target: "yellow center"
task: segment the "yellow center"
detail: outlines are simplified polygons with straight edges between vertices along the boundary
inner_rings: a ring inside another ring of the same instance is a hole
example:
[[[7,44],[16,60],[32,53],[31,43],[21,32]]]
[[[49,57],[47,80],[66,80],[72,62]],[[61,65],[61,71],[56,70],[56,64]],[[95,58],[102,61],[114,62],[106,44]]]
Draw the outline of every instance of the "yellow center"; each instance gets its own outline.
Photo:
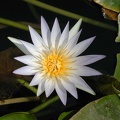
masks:
[[[45,58],[47,59],[44,59],[43,64],[43,68],[45,72],[45,73],[51,77],[56,77],[65,73],[66,68],[65,65],[65,61],[64,57],[63,57],[59,55],[54,52],[52,53]]]

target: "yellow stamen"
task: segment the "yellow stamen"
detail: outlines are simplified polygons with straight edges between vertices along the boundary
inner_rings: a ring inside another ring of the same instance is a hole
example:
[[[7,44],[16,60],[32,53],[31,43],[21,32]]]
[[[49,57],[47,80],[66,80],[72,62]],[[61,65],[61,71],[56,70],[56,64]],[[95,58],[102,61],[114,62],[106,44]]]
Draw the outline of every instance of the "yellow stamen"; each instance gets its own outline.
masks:
[[[47,75],[49,75],[51,77],[58,77],[60,75],[64,74],[66,71],[66,64],[65,66],[66,61],[64,57],[60,55],[58,55],[55,51],[51,53],[47,56],[46,57],[43,61],[43,69]]]

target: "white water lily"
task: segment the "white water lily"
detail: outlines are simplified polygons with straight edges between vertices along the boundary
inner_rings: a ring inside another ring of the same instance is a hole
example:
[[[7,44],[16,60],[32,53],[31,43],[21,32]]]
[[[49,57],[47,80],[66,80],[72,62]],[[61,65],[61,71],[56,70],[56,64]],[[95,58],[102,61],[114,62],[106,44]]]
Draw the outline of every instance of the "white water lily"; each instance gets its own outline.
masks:
[[[81,19],[74,25],[70,31],[69,30],[69,21],[67,24],[64,29],[62,33],[61,32],[57,18],[55,20],[51,32],[44,18],[41,15],[41,36],[30,26],[29,25],[29,29],[31,37],[33,44],[26,42],[22,40],[11,37],[7,38],[16,45],[22,52],[26,54],[26,55],[18,57],[15,57],[15,59],[27,65],[14,71],[13,73],[23,75],[35,75],[30,83],[30,86],[33,86],[38,85],[37,96],[41,95],[45,90],[46,97],[47,97],[55,90],[64,105],[66,105],[67,97],[67,90],[73,97],[78,98],[77,92],[76,88],[83,90],[91,94],[95,95],[95,93],[91,88],[83,79],[81,76],[86,76],[101,75],[101,73],[96,70],[86,66],[99,60],[104,58],[106,56],[102,55],[91,55],[79,56],[80,54],[84,52],[93,41],[95,37],[90,38],[83,41],[77,44],[77,42],[81,32],[81,30],[79,31],[80,26],[82,20]]]

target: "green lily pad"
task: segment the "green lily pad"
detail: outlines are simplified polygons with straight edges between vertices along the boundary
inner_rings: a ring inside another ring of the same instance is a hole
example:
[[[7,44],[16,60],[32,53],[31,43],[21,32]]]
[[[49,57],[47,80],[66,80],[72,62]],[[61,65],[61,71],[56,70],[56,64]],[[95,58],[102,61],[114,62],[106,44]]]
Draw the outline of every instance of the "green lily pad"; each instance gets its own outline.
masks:
[[[119,12],[118,19],[118,35],[115,40],[116,42],[120,42],[120,14]]]
[[[120,11],[120,1],[118,0],[93,0],[93,1],[102,6],[106,8],[114,11],[119,13]]]
[[[8,114],[7,114],[1,117],[0,116],[0,120],[37,120],[35,116],[32,114],[30,114],[26,112],[16,112]]]
[[[92,102],[88,104],[77,112],[70,120],[120,120],[120,100],[118,96],[114,94],[113,95],[109,95],[101,98]]]

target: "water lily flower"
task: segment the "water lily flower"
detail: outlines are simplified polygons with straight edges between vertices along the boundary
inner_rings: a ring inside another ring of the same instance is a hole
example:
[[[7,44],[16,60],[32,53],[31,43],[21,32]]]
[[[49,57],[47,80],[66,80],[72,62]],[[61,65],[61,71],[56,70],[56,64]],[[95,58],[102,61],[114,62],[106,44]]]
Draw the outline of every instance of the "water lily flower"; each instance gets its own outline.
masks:
[[[97,61],[104,58],[106,56],[102,55],[84,55],[80,56],[80,54],[84,52],[89,46],[93,41],[96,37],[92,37],[80,42],[81,43],[77,43],[81,32],[81,30],[79,31],[82,19],[81,19],[74,25],[70,31],[69,30],[69,21],[66,25],[62,33],[61,31],[57,17],[55,20],[51,31],[45,19],[41,15],[41,36],[30,26],[29,25],[29,29],[31,37],[33,44],[30,43],[22,40],[11,37],[7,38],[16,45],[25,55],[23,56],[15,57],[15,59],[27,65],[14,71],[13,73],[21,75],[35,75],[30,83],[30,86],[33,86],[38,85],[37,96],[40,96],[45,90],[46,97],[50,96],[51,93],[55,90],[64,105],[66,105],[67,97],[67,91],[73,96],[77,99],[78,98],[77,89],[77,88],[87,92],[93,95],[95,95],[95,93],[91,88],[83,79],[81,76],[89,76],[100,75],[102,74],[98,71],[94,69],[87,66],[85,65],[88,65]]]

